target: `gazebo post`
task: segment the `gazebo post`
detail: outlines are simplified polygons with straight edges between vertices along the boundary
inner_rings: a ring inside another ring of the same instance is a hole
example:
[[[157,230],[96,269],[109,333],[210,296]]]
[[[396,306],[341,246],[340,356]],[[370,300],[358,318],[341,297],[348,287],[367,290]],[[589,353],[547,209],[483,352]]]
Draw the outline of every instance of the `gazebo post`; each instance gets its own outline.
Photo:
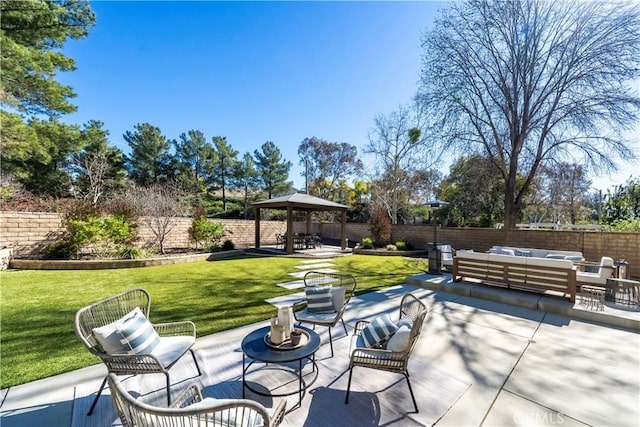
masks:
[[[341,243],[341,249],[344,251],[346,248],[346,242],[345,238],[346,232],[346,212],[344,209],[341,213],[341,226],[340,231],[341,239],[340,237]]]
[[[306,234],[311,234],[312,218],[312,212],[310,211],[306,211]]]
[[[260,248],[260,208],[258,207],[254,207],[255,217],[255,248]]]
[[[293,232],[292,227],[293,229],[292,213],[293,211],[291,206],[288,206],[287,209],[287,249],[286,247],[287,254],[292,254],[294,253],[293,242]]]

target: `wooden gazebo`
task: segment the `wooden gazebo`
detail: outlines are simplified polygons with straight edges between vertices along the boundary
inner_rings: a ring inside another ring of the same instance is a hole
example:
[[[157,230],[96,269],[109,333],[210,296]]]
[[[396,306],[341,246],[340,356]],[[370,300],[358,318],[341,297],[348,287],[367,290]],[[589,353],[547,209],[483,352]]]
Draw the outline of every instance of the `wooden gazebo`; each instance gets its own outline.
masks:
[[[286,209],[287,213],[286,252],[290,254],[294,252],[293,239],[293,211],[302,211],[306,212],[306,232],[311,233],[311,217],[310,213],[314,211],[337,211],[341,213],[341,219],[340,238],[342,251],[346,248],[345,230],[346,218],[346,213],[348,206],[306,194],[295,193],[293,194],[253,203],[255,214],[255,247],[260,248],[260,209]]]

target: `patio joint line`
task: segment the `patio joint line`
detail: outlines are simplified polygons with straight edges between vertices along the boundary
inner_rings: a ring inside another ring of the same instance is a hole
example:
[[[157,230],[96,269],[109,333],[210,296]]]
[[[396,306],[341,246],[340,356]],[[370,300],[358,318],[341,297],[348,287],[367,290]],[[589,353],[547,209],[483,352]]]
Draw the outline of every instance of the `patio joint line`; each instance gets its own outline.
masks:
[[[505,378],[503,382],[498,391],[492,400],[490,405],[482,419],[480,425],[484,425],[487,417],[492,410],[499,396],[502,391],[509,391],[504,389],[504,387],[515,370],[520,362],[522,358],[532,343],[538,331],[543,323],[546,316],[546,312],[538,323],[538,325],[520,354],[508,374]]]

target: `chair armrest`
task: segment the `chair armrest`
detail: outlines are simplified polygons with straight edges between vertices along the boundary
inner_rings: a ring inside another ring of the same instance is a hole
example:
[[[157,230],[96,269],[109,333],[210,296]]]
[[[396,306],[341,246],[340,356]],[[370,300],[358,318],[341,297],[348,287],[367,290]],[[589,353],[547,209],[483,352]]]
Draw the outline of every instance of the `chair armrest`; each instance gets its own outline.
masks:
[[[361,334],[362,330],[371,322],[365,320],[361,320],[357,322],[354,329],[354,335],[358,335]]]
[[[192,404],[202,401],[203,399],[200,389],[195,385],[191,385],[178,396],[172,403],[170,407],[173,408],[183,408]]]
[[[191,336],[196,337],[196,328],[194,323],[190,321],[184,321],[180,322],[174,322],[168,323],[152,324],[157,333],[161,336]]]
[[[286,409],[286,400],[280,400],[279,404],[274,408],[272,417],[271,418],[271,423],[270,425],[275,427],[281,424],[284,418]]]
[[[307,303],[306,299],[302,299],[295,301],[292,305],[292,309],[295,316],[295,312],[297,312],[301,311],[305,309],[307,305]]]

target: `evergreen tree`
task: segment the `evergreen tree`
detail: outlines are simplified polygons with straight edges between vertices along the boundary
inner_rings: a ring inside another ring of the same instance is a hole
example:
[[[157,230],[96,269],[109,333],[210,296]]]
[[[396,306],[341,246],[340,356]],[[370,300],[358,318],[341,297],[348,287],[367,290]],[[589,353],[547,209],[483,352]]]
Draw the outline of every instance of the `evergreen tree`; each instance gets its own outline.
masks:
[[[148,123],[144,123],[135,125],[135,132],[126,131],[123,137],[131,149],[131,154],[126,160],[129,176],[135,183],[143,187],[148,187],[153,184],[166,182],[174,175],[171,167],[170,144],[169,140],[162,134],[160,129]]]
[[[181,133],[179,141],[174,141],[175,151],[175,162],[178,181],[182,184],[184,188],[196,195],[206,193],[213,180],[214,167],[216,160],[216,154],[212,145],[206,141],[204,134],[198,130],[191,130],[186,133]]]
[[[226,213],[226,189],[231,178],[232,178],[234,166],[237,160],[238,151],[234,150],[227,141],[226,137],[216,136],[213,139],[213,143],[215,147],[216,157],[216,163],[214,168],[215,172],[215,176],[219,187],[222,191],[223,209]]]
[[[249,194],[257,190],[259,184],[258,173],[255,166],[255,162],[249,151],[243,155],[242,159],[235,164],[233,172],[233,186],[242,191],[244,200],[244,219],[248,219],[248,211]]]
[[[44,120],[31,119],[27,125],[33,130],[33,139],[27,140],[28,148],[26,158],[22,161],[14,160],[3,163],[3,169],[6,168],[10,171],[17,171],[16,176],[28,191],[40,196],[67,197],[71,196],[71,178],[67,172],[69,157],[80,150],[83,145],[80,130],[77,126],[64,124],[54,120]]]
[[[60,84],[55,79],[57,73],[76,69],[74,59],[63,55],[60,51],[67,39],[80,39],[86,36],[89,28],[96,22],[88,1],[80,0],[55,1],[51,0],[0,0],[0,108],[0,161],[5,174],[9,173],[37,194],[63,195],[68,193],[68,177],[64,171],[54,169],[65,166],[63,160],[77,140],[78,129],[54,121],[59,115],[72,112],[76,109],[68,100],[75,96],[71,87]],[[64,135],[72,140],[58,140],[53,137]],[[48,116],[49,120],[42,121],[42,116]]]
[[[255,150],[254,153],[259,178],[264,190],[268,193],[268,198],[272,198],[273,194],[283,192],[292,187],[292,183],[288,181],[289,172],[292,166],[291,162],[283,159],[280,151],[273,142],[269,141],[262,145],[261,151]]]

